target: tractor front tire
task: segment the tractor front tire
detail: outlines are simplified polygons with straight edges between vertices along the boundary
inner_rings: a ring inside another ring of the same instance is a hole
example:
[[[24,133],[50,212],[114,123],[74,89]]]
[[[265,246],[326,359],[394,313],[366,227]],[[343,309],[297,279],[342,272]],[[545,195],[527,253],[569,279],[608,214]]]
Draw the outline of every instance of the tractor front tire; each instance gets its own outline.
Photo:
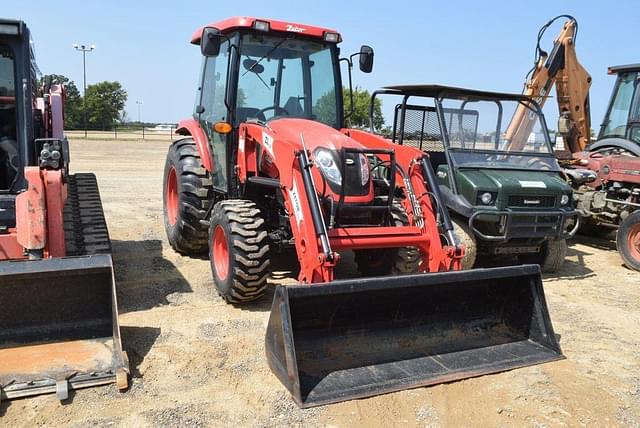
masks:
[[[358,250],[354,251],[355,255],[355,260],[359,273],[364,276],[374,276],[412,274],[418,272],[421,259],[420,251],[415,247],[401,247],[399,248],[377,249]],[[408,217],[403,207],[399,201],[395,201],[392,206],[391,213],[393,224],[398,227],[409,225]]]
[[[163,198],[164,224],[168,240],[172,248],[182,254],[197,254],[206,252],[208,245],[207,223],[205,218],[213,198],[212,182],[209,174],[202,164],[194,141],[190,137],[175,142],[171,145],[167,154],[164,171]]]
[[[454,228],[454,232],[456,236],[465,247],[464,255],[461,261],[461,270],[466,270],[473,269],[477,260],[477,242],[466,221],[456,217],[452,217],[452,221]]]
[[[627,267],[635,270],[640,271],[640,210],[638,210],[629,215],[621,224],[617,232],[616,240],[616,244],[618,251]]]
[[[268,235],[264,227],[264,221],[260,211],[253,202],[245,200],[226,200],[217,203],[213,208],[209,230],[209,255],[214,284],[220,296],[230,303],[246,303],[260,299],[266,291],[270,260],[269,255]]]

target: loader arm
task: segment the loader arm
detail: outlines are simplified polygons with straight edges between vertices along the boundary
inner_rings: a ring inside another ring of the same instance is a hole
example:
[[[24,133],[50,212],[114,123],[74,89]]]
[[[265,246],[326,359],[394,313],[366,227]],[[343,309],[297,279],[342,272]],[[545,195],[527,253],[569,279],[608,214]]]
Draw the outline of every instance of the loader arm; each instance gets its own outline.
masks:
[[[575,48],[575,42],[577,31],[577,23],[575,19],[570,17],[555,40],[553,48],[549,55],[538,46],[543,33],[559,16],[544,25],[539,33],[535,66],[530,73],[530,78],[526,81],[524,94],[531,97],[542,107],[550,95],[551,89],[555,84],[559,114],[558,129],[565,142],[565,147],[572,153],[582,152],[589,142],[591,130],[589,100],[589,91],[592,78],[578,60]],[[529,117],[526,106],[520,104],[514,115],[506,132],[505,139],[510,142],[519,142],[522,146],[527,141],[527,137],[532,131],[534,123]],[[512,147],[517,150],[523,147]]]

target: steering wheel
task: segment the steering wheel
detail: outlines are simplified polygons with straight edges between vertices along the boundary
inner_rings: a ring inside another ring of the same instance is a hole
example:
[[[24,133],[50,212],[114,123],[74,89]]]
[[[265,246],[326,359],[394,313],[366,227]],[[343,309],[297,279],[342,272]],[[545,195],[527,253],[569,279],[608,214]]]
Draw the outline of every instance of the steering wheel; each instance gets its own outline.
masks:
[[[549,165],[541,160],[540,159],[534,158],[523,157],[516,162],[519,164],[524,165],[528,168],[546,171],[551,169]]]
[[[260,114],[264,115],[265,111],[274,110],[274,116],[277,116],[281,114],[279,113],[284,113],[284,115],[289,116],[290,116],[290,114],[287,110],[282,107],[273,105],[275,106],[270,106],[260,109],[261,110],[257,113]]]

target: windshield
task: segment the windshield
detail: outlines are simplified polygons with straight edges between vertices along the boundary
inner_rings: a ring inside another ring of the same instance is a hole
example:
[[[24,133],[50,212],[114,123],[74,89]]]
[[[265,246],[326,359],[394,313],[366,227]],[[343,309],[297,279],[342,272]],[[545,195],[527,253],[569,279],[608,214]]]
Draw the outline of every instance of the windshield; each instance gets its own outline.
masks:
[[[612,99],[608,114],[603,124],[603,129],[599,138],[616,137],[625,138],[628,122],[630,118],[630,111],[635,90],[637,83],[637,72],[620,74],[615,94]]]
[[[240,64],[237,101],[237,121],[241,122],[251,119],[265,121],[275,117],[287,117],[306,118],[322,122],[335,128],[339,127],[336,71],[338,67],[333,63],[336,57],[334,53],[335,45],[321,41],[303,40],[291,37],[287,38],[248,34],[243,37],[240,54]]]
[[[439,100],[443,115],[442,122],[438,116],[435,100],[420,105],[412,103],[429,98],[411,98],[412,104],[407,105],[404,112],[404,126],[400,125],[402,105],[396,105],[394,132],[394,138],[397,142],[401,131],[403,144],[417,147],[430,154],[433,163],[439,164],[444,162],[443,152],[447,151],[455,164],[460,167],[559,170],[559,166],[555,160],[541,113],[530,104],[516,100],[480,100],[450,99],[446,98]]]

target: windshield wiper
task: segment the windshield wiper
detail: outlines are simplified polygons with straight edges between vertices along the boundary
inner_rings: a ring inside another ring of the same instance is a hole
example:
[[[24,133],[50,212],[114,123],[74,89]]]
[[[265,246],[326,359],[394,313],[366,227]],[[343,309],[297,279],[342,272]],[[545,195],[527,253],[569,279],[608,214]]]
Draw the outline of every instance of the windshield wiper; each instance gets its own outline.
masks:
[[[270,50],[255,63],[248,69],[241,75],[243,76],[247,74],[247,73],[251,71],[266,58],[268,57],[287,40],[291,40],[291,36],[283,39],[279,42]]]

